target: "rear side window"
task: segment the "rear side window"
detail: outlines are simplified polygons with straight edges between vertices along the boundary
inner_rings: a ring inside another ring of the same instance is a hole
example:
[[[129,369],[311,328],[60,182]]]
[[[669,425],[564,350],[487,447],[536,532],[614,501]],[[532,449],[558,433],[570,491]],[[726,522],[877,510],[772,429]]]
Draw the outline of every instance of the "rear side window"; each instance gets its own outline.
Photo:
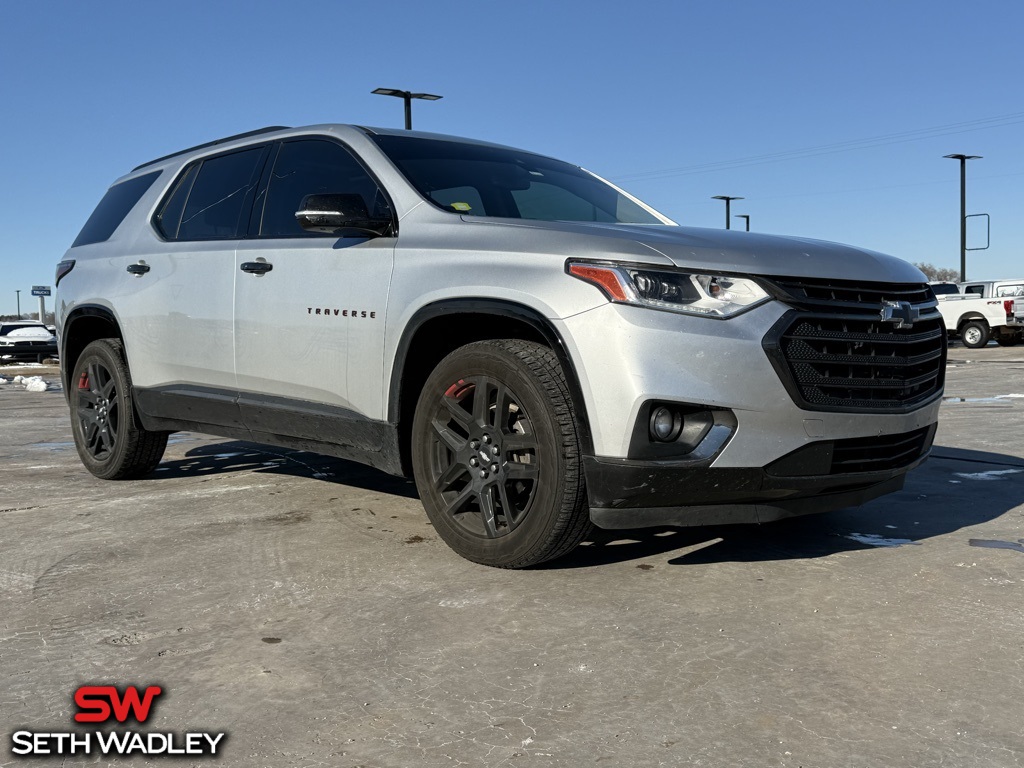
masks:
[[[230,239],[242,237],[246,232],[254,194],[267,150],[266,145],[207,159],[189,167],[176,184],[156,216],[155,223],[165,237],[174,240]]]
[[[74,247],[106,241],[113,233],[159,175],[160,171],[151,173],[121,182],[110,187],[71,246]]]
[[[1001,298],[1006,297],[1024,297],[1024,284],[1017,284],[1015,285],[1007,285],[1001,286],[997,289],[996,296]]]

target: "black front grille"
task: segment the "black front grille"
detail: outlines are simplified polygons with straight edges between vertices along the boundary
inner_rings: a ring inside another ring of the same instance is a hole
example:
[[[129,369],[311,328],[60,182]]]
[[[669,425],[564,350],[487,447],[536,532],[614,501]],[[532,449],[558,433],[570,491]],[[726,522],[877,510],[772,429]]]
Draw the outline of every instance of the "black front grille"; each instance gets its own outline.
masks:
[[[924,455],[930,447],[934,427],[926,427],[910,432],[897,435],[888,435],[836,440],[833,444],[833,449],[830,474],[839,474],[882,471],[905,467]]]
[[[806,477],[844,475],[860,473],[890,473],[907,468],[927,454],[931,447],[936,429],[935,424],[909,432],[816,442],[808,444],[775,461],[766,468],[767,474],[774,477]]]
[[[798,405],[812,410],[865,411],[906,411],[935,397],[943,387],[946,350],[946,329],[928,285],[782,280],[773,280],[776,296],[797,309],[783,317],[765,338],[764,345],[784,383]],[[887,305],[905,313],[908,306],[916,313],[912,323],[901,324],[882,318]]]
[[[885,301],[906,301],[914,305],[936,305],[934,295],[927,284],[878,283],[847,281],[822,281],[782,278],[772,280],[775,287],[784,294],[784,299],[790,303],[817,308],[823,307],[830,310],[843,309],[858,309],[878,307]]]

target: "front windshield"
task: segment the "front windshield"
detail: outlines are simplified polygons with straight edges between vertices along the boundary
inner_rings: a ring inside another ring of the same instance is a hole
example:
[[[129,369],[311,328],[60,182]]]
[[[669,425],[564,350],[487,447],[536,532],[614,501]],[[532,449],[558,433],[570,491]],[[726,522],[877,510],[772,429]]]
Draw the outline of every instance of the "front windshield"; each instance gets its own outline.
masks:
[[[673,223],[596,176],[568,163],[517,150],[444,140],[392,135],[373,135],[375,141],[415,188],[426,198],[444,210],[467,215],[556,221],[597,222],[641,224],[669,224]]]

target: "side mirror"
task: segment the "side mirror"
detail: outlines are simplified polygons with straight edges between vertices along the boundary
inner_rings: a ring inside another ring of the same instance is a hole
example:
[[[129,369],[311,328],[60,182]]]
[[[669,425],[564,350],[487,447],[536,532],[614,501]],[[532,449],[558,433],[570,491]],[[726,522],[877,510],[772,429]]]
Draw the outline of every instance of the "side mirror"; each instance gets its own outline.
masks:
[[[300,204],[300,210],[295,213],[295,217],[302,228],[306,231],[344,236],[382,236],[390,229],[392,222],[390,217],[383,218],[370,216],[362,196],[355,194],[316,194],[304,196]]]

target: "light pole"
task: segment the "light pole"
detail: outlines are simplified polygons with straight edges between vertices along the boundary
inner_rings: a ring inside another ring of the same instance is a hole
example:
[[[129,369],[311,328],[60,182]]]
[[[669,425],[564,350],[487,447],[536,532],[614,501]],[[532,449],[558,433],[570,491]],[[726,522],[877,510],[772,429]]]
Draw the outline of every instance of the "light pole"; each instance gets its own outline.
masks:
[[[741,197],[719,195],[711,197],[714,199],[725,200],[725,214],[726,230],[731,229],[730,203],[734,200],[741,200],[746,198]]]
[[[955,159],[960,161],[960,185],[961,189],[960,236],[961,253],[960,272],[960,282],[966,282],[966,203],[966,160],[981,159],[983,156],[974,156],[962,154],[951,154],[942,157],[950,159]]]
[[[745,222],[745,231],[750,232],[750,216],[748,215],[739,214],[734,217],[743,219]]]
[[[398,97],[404,99],[405,117],[405,130],[412,130],[412,122],[411,99],[419,99],[433,101],[440,100],[442,96],[424,93],[414,93],[404,90],[384,88],[378,88],[372,91],[373,94]]]
[[[20,304],[20,290],[16,289],[17,311],[19,320],[21,319]]]

